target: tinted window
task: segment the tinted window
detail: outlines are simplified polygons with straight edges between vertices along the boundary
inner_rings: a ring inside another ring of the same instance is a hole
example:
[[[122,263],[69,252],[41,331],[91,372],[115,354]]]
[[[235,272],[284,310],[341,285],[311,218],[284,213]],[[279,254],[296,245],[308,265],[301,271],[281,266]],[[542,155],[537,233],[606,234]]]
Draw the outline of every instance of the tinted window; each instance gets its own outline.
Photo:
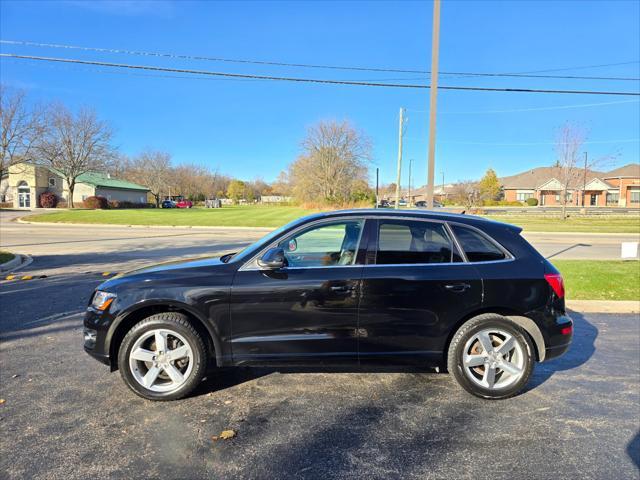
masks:
[[[453,261],[461,261],[460,256],[454,252],[452,243],[443,224],[430,222],[403,220],[381,220],[379,226],[378,244],[376,264],[412,264],[449,263]]]
[[[343,265],[351,265],[355,262],[359,240],[363,224],[363,220],[349,220],[315,226],[289,237],[278,244],[284,251],[289,267],[309,267]]]
[[[491,241],[482,234],[474,230],[456,225],[452,225],[452,229],[457,238],[459,243],[466,255],[468,260],[471,262],[490,261],[501,260],[505,258],[505,253]]]

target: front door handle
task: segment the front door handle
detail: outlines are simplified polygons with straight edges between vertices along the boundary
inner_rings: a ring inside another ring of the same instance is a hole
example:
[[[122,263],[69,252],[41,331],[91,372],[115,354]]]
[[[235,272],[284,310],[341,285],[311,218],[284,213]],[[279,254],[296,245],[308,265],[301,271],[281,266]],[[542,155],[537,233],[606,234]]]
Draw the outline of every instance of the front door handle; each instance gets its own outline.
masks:
[[[354,286],[345,285],[342,285],[338,286],[331,286],[330,288],[332,292],[341,293],[346,293],[350,292],[354,290]]]
[[[446,284],[445,287],[447,290],[458,293],[461,293],[471,288],[471,285],[467,283],[457,283],[455,284]]]

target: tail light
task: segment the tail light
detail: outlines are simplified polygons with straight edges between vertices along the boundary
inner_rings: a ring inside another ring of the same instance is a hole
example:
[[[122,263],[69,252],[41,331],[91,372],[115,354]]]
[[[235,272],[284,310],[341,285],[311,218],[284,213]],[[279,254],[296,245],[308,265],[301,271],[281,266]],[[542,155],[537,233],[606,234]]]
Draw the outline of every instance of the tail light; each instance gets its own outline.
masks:
[[[561,274],[557,273],[550,273],[544,275],[545,279],[559,298],[564,298],[565,294],[564,283]]]

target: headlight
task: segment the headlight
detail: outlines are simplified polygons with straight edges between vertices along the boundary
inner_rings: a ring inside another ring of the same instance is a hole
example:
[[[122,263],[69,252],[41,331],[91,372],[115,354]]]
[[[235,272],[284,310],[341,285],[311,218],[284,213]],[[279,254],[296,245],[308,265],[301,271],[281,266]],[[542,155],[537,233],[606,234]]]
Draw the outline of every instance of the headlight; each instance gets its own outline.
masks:
[[[96,291],[93,298],[91,306],[93,308],[100,311],[106,311],[110,305],[116,297],[116,294],[108,292],[100,291]]]

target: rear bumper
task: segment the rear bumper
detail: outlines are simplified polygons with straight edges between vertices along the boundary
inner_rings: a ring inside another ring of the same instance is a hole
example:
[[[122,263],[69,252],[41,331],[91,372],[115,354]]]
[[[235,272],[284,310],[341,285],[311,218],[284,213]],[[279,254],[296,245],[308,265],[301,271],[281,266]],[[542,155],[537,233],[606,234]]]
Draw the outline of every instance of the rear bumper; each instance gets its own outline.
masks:
[[[573,321],[568,315],[563,314],[555,317],[555,320],[551,326],[547,330],[545,350],[545,361],[561,356],[569,349],[573,338]]]

